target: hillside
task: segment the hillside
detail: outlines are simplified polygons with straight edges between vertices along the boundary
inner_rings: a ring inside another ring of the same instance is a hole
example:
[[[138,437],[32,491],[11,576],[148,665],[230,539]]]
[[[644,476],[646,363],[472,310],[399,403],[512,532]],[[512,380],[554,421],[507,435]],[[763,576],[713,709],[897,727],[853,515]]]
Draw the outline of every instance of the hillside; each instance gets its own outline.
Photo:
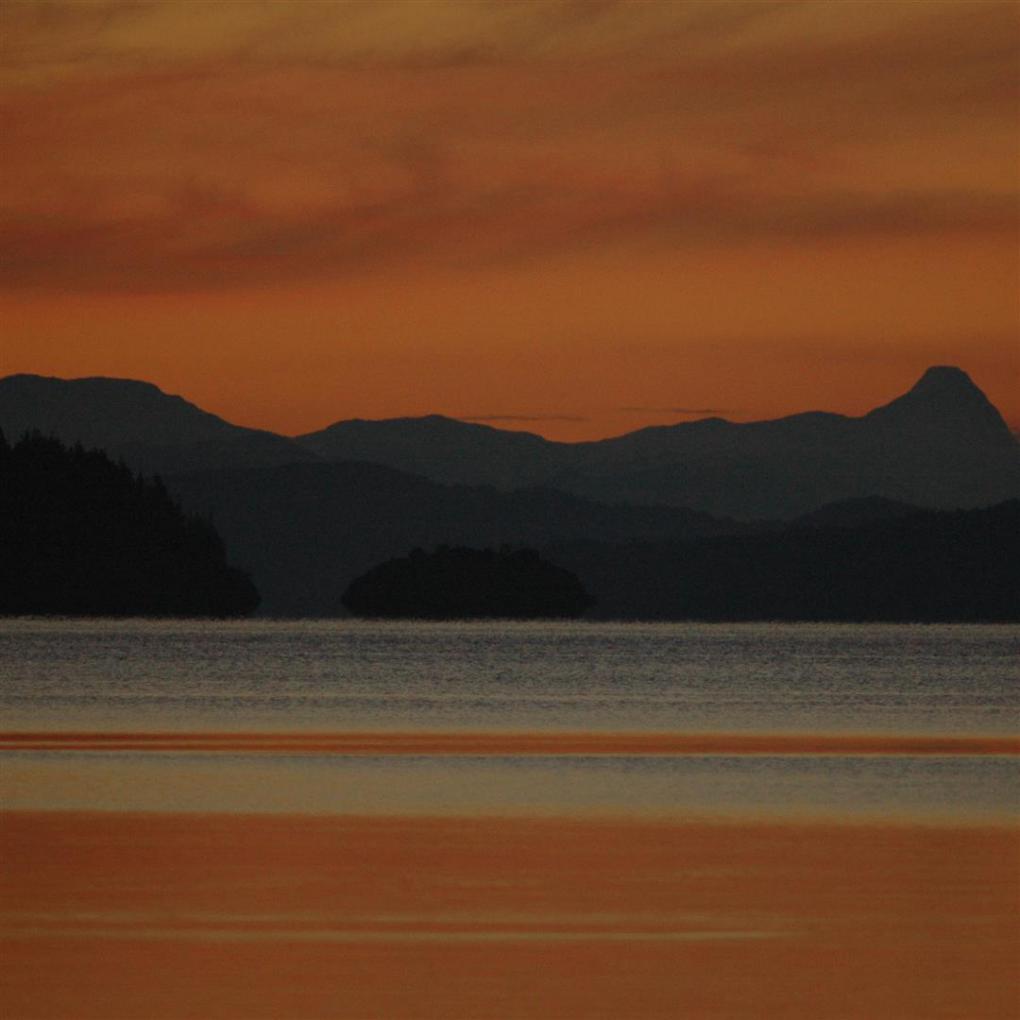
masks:
[[[930,368],[909,392],[859,418],[815,411],[764,422],[734,423],[718,418],[651,428],[596,442],[561,444],[478,425],[433,418],[341,423],[297,440],[323,457],[367,459],[443,481],[468,483],[487,482],[509,488],[527,484],[542,484],[605,502],[681,506],[741,519],[792,518],[837,500],[873,497],[938,508],[977,507],[1020,496],[1020,447],[997,411],[962,370],[945,366]]]
[[[274,615],[332,615],[341,611],[341,595],[353,577],[386,560],[407,554],[413,547],[430,548],[440,545],[493,546],[535,546],[576,539],[607,541],[712,535],[748,531],[750,526],[672,507],[611,507],[552,490],[534,488],[508,493],[486,486],[448,486],[372,463],[294,464],[276,468],[200,472],[168,479],[172,491],[189,509],[210,516],[224,536],[233,557],[251,571],[263,597],[263,610]]]
[[[683,507],[748,521],[764,518],[791,519],[834,501],[873,498],[946,509],[980,507],[1020,496],[1020,446],[998,413],[963,370],[940,365],[929,369],[908,392],[860,417],[812,411],[770,421],[735,423],[716,418],[646,429],[595,442],[569,444],[435,415],[377,421],[349,420],[295,439],[235,426],[149,384],[115,379],[60,380],[21,375],[0,379],[0,427],[13,437],[33,428],[67,441],[99,446],[138,469],[167,475],[197,470],[276,466],[298,462],[369,461],[446,484],[491,485],[506,491],[533,486],[552,488],[605,503]]]
[[[270,465],[317,458],[285,436],[237,426],[149,383],[132,380],[97,377],[67,380],[22,374],[0,378],[0,428],[13,441],[28,431],[37,431],[68,443],[97,448],[147,474],[168,474],[211,467]]]
[[[863,621],[933,622],[1020,621],[1020,501],[1013,500],[985,509],[952,512],[920,511],[845,527],[796,524],[771,533],[708,538],[684,542],[562,543],[542,550],[550,560],[575,573],[596,600],[592,615],[603,619]]]
[[[67,447],[56,440],[31,434],[10,446],[0,435],[0,615],[238,616],[252,614],[260,599],[248,576],[227,564],[224,546],[217,532],[204,520],[184,514],[160,483],[138,477],[100,452]]]

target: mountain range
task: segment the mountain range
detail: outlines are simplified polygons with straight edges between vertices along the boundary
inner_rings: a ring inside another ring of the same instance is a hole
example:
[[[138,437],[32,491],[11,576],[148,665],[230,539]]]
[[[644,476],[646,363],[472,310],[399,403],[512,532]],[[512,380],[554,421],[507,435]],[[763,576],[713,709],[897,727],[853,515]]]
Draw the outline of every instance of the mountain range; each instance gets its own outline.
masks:
[[[382,421],[344,421],[307,436],[287,437],[234,425],[148,383],[103,378],[64,380],[23,375],[0,378],[0,427],[11,440],[32,429],[106,452],[145,473],[158,472],[187,512],[208,517],[224,538],[231,560],[251,574],[262,596],[261,611],[270,615],[336,615],[349,582],[382,561],[441,545],[534,547],[568,562],[596,591],[604,612],[630,616],[643,608],[642,579],[622,563],[683,563],[687,543],[722,542],[737,555],[771,547],[767,536],[789,531],[866,529],[875,522],[909,518],[921,507],[955,509],[987,506],[1020,496],[1020,447],[996,410],[963,371],[945,367],[930,369],[907,394],[859,418],[817,412],[742,425],[717,419],[646,429],[598,442],[569,444],[438,416]],[[686,610],[674,597],[666,614]]]
[[[270,467],[287,464],[367,461],[452,485],[487,485],[507,491],[538,485],[606,503],[681,507],[748,521],[763,518],[791,519],[834,501],[873,496],[943,509],[978,507],[1020,496],[1020,445],[994,406],[963,370],[948,365],[929,368],[908,392],[860,417],[814,411],[768,421],[737,423],[718,418],[648,428],[594,442],[560,443],[532,434],[437,416],[380,420],[341,420],[320,431],[293,437],[236,426],[146,382],[99,378],[64,380],[21,374],[0,379],[0,427],[12,439],[31,429],[100,448],[145,472],[172,475],[195,470]]]
[[[350,581],[373,566],[417,548],[430,549],[441,545],[483,547],[537,547],[577,540],[611,543],[700,537],[757,531],[761,526],[720,519],[696,511],[667,507],[609,506],[553,490],[532,487],[505,493],[490,486],[449,486],[374,463],[342,462],[196,472],[168,478],[168,487],[189,511],[208,517],[225,538],[232,560],[251,572],[262,596],[262,611],[271,615],[302,616],[333,615],[340,611],[340,598]]]
[[[449,483],[489,484],[504,488],[540,484],[606,502],[682,506],[741,519],[796,517],[831,501],[875,495],[932,507],[947,508],[984,506],[1020,494],[1020,448],[1000,414],[962,370],[950,366],[930,368],[909,392],[859,418],[815,411],[764,422],[734,423],[718,418],[647,428],[605,440],[573,444],[553,443],[534,436],[436,417],[369,422],[345,420],[297,441],[325,458],[370,460]]]
[[[985,508],[955,511],[921,510],[860,523],[835,526],[801,521],[768,532],[711,537],[685,541],[575,542],[542,549],[546,558],[579,577],[595,603],[588,616],[606,619],[674,620],[743,620],[933,622],[1020,622],[1020,500],[1011,500]]]
[[[292,439],[270,432],[237,426],[175,395],[168,395],[151,383],[127,379],[93,377],[68,380],[25,374],[0,377],[0,427],[12,442],[26,432],[35,430],[69,443],[100,449],[143,473],[167,475],[206,468],[280,464],[319,459]]]

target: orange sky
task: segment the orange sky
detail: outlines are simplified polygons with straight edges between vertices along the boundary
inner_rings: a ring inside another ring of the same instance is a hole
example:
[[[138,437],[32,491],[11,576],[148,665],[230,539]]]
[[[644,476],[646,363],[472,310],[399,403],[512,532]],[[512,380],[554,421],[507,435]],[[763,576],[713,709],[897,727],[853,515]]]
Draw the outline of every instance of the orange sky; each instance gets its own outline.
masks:
[[[2,16],[2,224],[0,372],[142,377],[237,422],[294,434],[343,418],[443,413],[575,440],[714,413],[740,420],[814,408],[860,413],[906,389],[930,363],[965,367],[1012,423],[1020,426],[1020,265],[1016,185],[1020,24],[1014,3],[763,3],[525,2],[217,3],[8,3]]]

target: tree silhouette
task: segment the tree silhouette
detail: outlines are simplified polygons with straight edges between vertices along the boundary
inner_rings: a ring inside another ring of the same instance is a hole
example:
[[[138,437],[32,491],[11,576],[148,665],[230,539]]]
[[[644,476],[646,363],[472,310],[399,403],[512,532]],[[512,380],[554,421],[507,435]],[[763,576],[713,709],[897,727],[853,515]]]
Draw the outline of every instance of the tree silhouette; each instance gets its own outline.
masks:
[[[0,432],[0,614],[190,616],[230,616],[251,614],[260,598],[248,576],[227,564],[223,543],[210,521],[185,515],[168,494],[160,478],[145,479],[98,451],[66,446],[59,441],[33,432],[11,446]]]

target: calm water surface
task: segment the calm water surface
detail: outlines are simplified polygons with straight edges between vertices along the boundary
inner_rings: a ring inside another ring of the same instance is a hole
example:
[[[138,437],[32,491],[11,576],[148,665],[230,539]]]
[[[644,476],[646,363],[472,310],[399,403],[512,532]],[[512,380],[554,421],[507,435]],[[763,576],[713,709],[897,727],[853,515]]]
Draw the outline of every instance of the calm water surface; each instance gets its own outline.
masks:
[[[1020,679],[1020,628],[1008,626],[734,625],[543,623],[375,623],[348,621],[192,622],[0,620],[0,725],[3,731],[177,733],[499,732],[1010,735],[1017,733]],[[1015,759],[1007,757],[880,755],[525,756],[505,754],[348,756],[335,754],[160,751],[7,751],[0,752],[0,780],[5,805],[19,808],[452,813],[793,813],[985,817],[1012,813],[1017,797]]]

